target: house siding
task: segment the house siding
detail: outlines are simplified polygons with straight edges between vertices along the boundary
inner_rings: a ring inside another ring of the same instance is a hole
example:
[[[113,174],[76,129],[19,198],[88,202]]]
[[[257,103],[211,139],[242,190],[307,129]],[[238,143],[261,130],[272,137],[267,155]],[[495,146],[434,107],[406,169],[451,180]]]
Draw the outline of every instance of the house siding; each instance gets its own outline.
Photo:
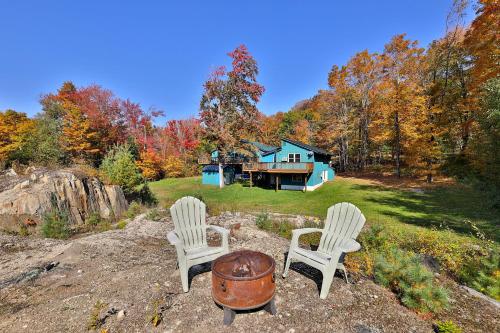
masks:
[[[203,172],[202,173],[202,184],[210,185],[214,185],[219,186],[219,173],[217,172],[209,172],[205,171]]]
[[[314,162],[314,154],[308,150],[305,149],[294,145],[285,141],[281,141],[281,149],[280,151],[276,153],[276,162],[281,162],[285,160],[288,161],[288,154],[300,154],[300,161],[303,162]]]
[[[269,154],[264,156],[260,155],[259,157],[259,161],[262,162],[275,162],[275,153],[271,153],[273,154]]]
[[[312,173],[308,175],[304,174],[296,174],[295,176],[299,176],[301,180],[294,179],[294,174],[280,174],[280,183],[281,189],[298,190],[304,190],[311,191],[319,187],[326,181],[334,180],[335,172],[329,165],[330,156],[319,154],[286,141],[282,140],[280,149],[274,153],[263,156],[260,150],[256,152],[256,156],[259,162],[287,162],[289,154],[300,154],[300,162],[306,162],[313,163],[313,169]],[[202,184],[219,185],[219,177],[218,172],[207,172],[203,171]],[[231,170],[224,170],[225,182],[232,183],[234,178],[234,168],[231,175]],[[212,152],[212,158],[218,157],[218,151]],[[269,185],[274,184],[273,177],[269,176]],[[307,177],[306,184],[304,186],[304,177]]]

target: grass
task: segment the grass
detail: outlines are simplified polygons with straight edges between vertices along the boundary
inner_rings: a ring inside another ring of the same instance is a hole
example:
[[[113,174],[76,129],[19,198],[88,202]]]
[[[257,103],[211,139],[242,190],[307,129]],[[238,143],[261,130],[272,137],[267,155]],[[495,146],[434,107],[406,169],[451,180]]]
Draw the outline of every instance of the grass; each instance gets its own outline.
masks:
[[[460,235],[477,236],[477,228],[490,239],[500,242],[500,215],[498,210],[492,209],[484,195],[472,188],[460,185],[449,185],[428,189],[421,193],[373,184],[365,180],[337,177],[334,181],[327,183],[313,192],[277,191],[255,187],[250,188],[240,184],[234,184],[221,189],[212,186],[202,185],[200,177],[166,179],[149,184],[151,189],[163,206],[168,206],[184,195],[191,195],[201,198],[207,205],[211,214],[216,214],[222,211],[275,212],[308,215],[324,218],[328,207],[338,202],[347,201],[353,203],[363,211],[369,224],[382,224],[399,228],[403,224],[411,228],[422,227],[450,230]]]
[[[449,184],[429,187],[424,190],[409,190],[383,185],[369,180],[339,177],[312,192],[276,191],[256,187],[250,188],[241,184],[234,184],[221,189],[201,184],[200,177],[178,179],[166,179],[149,184],[162,205],[169,206],[179,198],[190,195],[200,198],[207,204],[209,214],[216,215],[223,211],[237,211],[257,213],[257,227],[290,239],[293,224],[269,220],[269,212],[290,213],[324,218],[328,207],[336,203],[346,201],[357,205],[366,216],[368,225],[358,238],[362,245],[362,251],[347,255],[345,263],[350,272],[373,276],[377,258],[388,253],[389,249],[395,248],[418,257],[429,256],[437,260],[441,269],[457,280],[500,300],[499,288],[500,278],[496,269],[497,261],[487,258],[497,258],[500,248],[499,210],[494,209],[488,196],[471,187]],[[319,234],[312,234],[306,239],[301,238],[302,244],[319,245]],[[417,290],[416,296],[432,299],[434,288]],[[418,301],[418,308],[423,304],[427,306],[426,311],[435,307]]]

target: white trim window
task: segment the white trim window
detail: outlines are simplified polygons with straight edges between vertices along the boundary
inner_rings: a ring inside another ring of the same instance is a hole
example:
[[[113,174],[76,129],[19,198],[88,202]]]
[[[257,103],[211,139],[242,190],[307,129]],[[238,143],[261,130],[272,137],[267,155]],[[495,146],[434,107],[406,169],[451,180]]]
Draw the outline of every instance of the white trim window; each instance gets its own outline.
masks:
[[[288,162],[293,163],[293,162],[297,163],[299,163],[301,162],[301,158],[300,154],[296,153],[289,153],[288,156]]]

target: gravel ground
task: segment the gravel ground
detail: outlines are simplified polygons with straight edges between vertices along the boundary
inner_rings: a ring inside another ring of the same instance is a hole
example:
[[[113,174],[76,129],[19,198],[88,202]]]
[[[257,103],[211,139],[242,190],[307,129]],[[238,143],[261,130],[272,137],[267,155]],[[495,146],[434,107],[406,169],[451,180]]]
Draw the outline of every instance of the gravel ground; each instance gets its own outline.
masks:
[[[276,301],[278,313],[274,317],[263,311],[239,313],[231,327],[222,326],[223,311],[213,302],[211,295],[211,274],[206,266],[192,268],[191,290],[187,293],[182,292],[175,251],[166,241],[166,233],[174,227],[168,218],[160,222],[148,221],[140,215],[121,230],[114,230],[64,241],[20,237],[0,234],[0,332],[86,332],[90,324],[100,324],[110,332],[206,332],[212,330],[226,332],[431,332],[434,318],[422,317],[400,305],[394,294],[366,279],[358,279],[347,285],[340,274],[334,280],[327,300],[319,300],[318,285],[322,279],[319,273],[297,264],[286,279],[277,278]],[[463,327],[465,332],[496,332],[499,326],[499,309],[490,303],[469,294],[453,282],[444,280],[451,292],[452,307],[437,319],[451,319]],[[289,245],[287,240],[256,229],[253,216],[227,213],[220,216],[210,218],[208,222],[229,227],[240,223],[240,228],[231,233],[230,246],[232,250],[247,248],[264,252],[276,259],[277,269],[281,273],[284,255]],[[151,318],[155,313],[162,319],[157,327],[152,327]],[[210,242],[218,242],[217,236],[211,233]]]

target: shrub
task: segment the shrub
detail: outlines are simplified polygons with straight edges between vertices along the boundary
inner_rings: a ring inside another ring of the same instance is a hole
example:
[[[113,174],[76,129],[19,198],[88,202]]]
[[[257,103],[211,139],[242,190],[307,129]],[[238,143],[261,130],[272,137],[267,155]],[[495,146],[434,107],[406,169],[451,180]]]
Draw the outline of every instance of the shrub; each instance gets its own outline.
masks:
[[[463,238],[458,239],[453,237],[453,232],[449,231],[440,231],[420,229],[419,230],[402,237],[398,242],[398,244],[401,248],[412,251],[416,253],[429,255],[437,259],[438,261],[447,271],[456,276],[466,260],[470,257],[475,256],[474,248],[472,242],[464,242]]]
[[[138,202],[134,201],[129,205],[128,211],[127,209],[126,215],[129,219],[133,219],[133,218],[141,213],[143,208]]]
[[[86,224],[92,227],[94,227],[101,223],[102,221],[102,219],[99,213],[95,212],[92,212],[85,221]]]
[[[150,207],[158,204],[158,200],[154,194],[151,190],[148,184],[149,183],[144,183],[142,187],[140,189],[137,194],[137,198],[142,204]]]
[[[166,216],[166,212],[162,210],[156,209],[158,208],[153,208],[147,213],[146,218],[149,220],[156,221],[160,221]]]
[[[19,236],[26,237],[30,235],[30,233],[27,226],[24,224],[20,224],[19,229]]]
[[[43,223],[41,229],[43,235],[47,238],[52,238],[65,239],[69,237],[70,233],[69,226],[68,227],[69,222],[67,213],[56,209],[53,209],[42,216]]]
[[[375,259],[374,275],[376,282],[394,291],[399,297],[404,305],[420,312],[437,312],[448,306],[447,294],[445,290],[434,285],[433,280],[433,274],[424,267],[418,256],[412,253],[404,251],[394,247],[386,253],[377,255]]]
[[[269,215],[266,213],[259,213],[261,214],[257,215],[256,222],[256,226],[260,229],[271,231],[272,227],[272,222],[269,218]]]
[[[369,229],[359,235],[359,240],[363,247],[367,251],[376,251],[378,252],[386,250],[390,247],[389,240],[386,233],[385,227],[382,225],[372,225]]]
[[[121,220],[117,223],[116,228],[117,229],[125,229],[126,225],[127,225],[127,221],[125,220]]]
[[[449,321],[439,321],[435,323],[434,328],[435,329],[436,333],[462,333],[462,329],[452,321],[448,320]]]
[[[127,144],[115,146],[107,153],[100,167],[101,174],[109,183],[113,184],[120,185],[126,195],[134,194],[135,189],[142,181],[142,177],[135,163],[134,157],[131,151],[131,147]]]
[[[490,254],[482,258],[472,258],[464,267],[461,271],[459,277],[462,282],[475,289],[499,301],[500,301],[500,254],[496,251],[492,251]]]
[[[94,305],[91,311],[89,319],[87,325],[87,329],[90,330],[96,330],[100,328],[103,324],[105,319],[101,318],[100,314],[103,309],[108,305],[100,301],[97,301]]]

